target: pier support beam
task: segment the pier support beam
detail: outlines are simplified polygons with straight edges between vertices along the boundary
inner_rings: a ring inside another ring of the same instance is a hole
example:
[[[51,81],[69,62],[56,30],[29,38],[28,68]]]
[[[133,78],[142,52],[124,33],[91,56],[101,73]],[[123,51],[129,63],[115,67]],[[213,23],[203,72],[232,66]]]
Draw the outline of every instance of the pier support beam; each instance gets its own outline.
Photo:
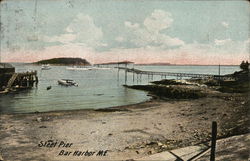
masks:
[[[133,83],[134,81],[134,75],[135,73],[133,71]]]
[[[127,84],[127,70],[125,70],[125,84]]]

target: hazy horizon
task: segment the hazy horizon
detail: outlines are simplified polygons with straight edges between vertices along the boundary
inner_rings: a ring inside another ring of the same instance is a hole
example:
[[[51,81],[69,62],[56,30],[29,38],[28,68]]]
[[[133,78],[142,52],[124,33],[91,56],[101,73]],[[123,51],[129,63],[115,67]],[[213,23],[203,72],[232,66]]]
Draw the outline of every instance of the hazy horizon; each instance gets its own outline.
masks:
[[[196,66],[220,66],[218,65],[223,66],[239,66],[240,64],[241,63],[237,64],[174,64],[167,62],[154,62],[150,63],[133,63],[136,65],[153,65],[159,63],[159,64],[161,63],[165,63],[169,65],[186,66],[184,65],[189,66],[193,66],[191,65]],[[1,63],[16,63],[31,64],[36,62],[38,61],[33,61],[35,62],[0,62]],[[95,64],[103,64],[101,63],[94,63],[90,62],[87,60],[90,64],[94,65]],[[113,63],[111,62],[103,62],[104,64],[107,63]],[[71,57],[74,58],[76,57]],[[42,59],[45,60],[47,59]],[[247,60],[242,60],[245,61]],[[82,59],[84,59],[83,57]],[[51,65],[53,65],[52,63]]]

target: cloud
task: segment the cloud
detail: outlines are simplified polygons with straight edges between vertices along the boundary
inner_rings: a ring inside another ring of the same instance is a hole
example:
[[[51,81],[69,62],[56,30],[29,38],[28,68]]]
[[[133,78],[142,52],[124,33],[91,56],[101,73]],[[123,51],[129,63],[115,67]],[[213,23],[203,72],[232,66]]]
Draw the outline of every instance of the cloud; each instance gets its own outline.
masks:
[[[162,34],[157,34],[156,37],[157,38],[156,42],[160,44],[162,44],[163,47],[167,46],[170,47],[181,46],[185,44],[184,41],[183,41],[178,38],[173,38],[169,36]]]
[[[61,57],[78,57],[88,59],[86,60],[90,61],[94,60],[92,58],[95,52],[92,48],[88,47],[84,44],[80,43],[66,43],[68,44],[61,45],[57,45],[46,47],[42,50],[30,50],[20,49],[19,51],[11,52],[12,51],[2,53],[4,58],[5,58],[4,61],[11,62],[32,62],[44,59],[56,58]]]
[[[191,44],[185,44],[177,48],[172,48],[165,50],[156,46],[149,46],[130,48],[129,49],[123,48],[114,48],[108,51],[102,52],[95,51],[92,47],[88,47],[83,43],[69,43],[62,45],[58,45],[47,47],[43,50],[26,50],[22,49],[18,51],[10,52],[2,52],[2,61],[11,62],[30,62],[45,59],[57,57],[79,57],[84,58],[93,63],[100,63],[114,61],[121,61],[126,60],[133,61],[137,63],[167,62],[174,64],[211,64],[215,65],[222,64],[239,64],[243,60],[249,60],[249,53],[250,39],[242,41],[233,41],[232,39],[230,43],[220,44],[222,45],[218,46],[213,43],[209,44],[202,44],[195,42]]]
[[[40,36],[40,33],[36,34],[24,34],[31,46],[35,46],[38,41],[42,41],[44,45],[40,50],[28,48],[21,48],[13,42],[11,47],[12,51],[6,52],[2,52],[3,61],[16,61],[21,62],[34,61],[56,57],[82,57],[93,63],[98,63],[122,60],[126,60],[135,61],[136,63],[165,62],[169,62],[175,64],[220,64],[238,64],[243,60],[249,59],[249,53],[250,39],[243,41],[235,41],[229,38],[227,39],[214,39],[213,43],[204,44],[196,42],[192,43],[187,43],[175,36],[170,36],[166,31],[173,26],[174,20],[171,13],[161,10],[155,10],[147,16],[143,18],[141,22],[127,21],[123,22],[124,31],[112,38],[116,41],[112,46],[103,41],[104,35],[101,27],[97,26],[91,16],[83,14],[78,14],[65,25],[62,28],[62,33],[52,36]],[[221,22],[221,25],[228,29],[229,24],[226,22]],[[98,50],[98,48],[105,48],[109,50]],[[120,46],[124,44],[127,47]]]
[[[76,39],[76,35],[72,34],[63,34],[59,36],[51,36],[53,37],[45,36],[44,35],[43,40],[47,42],[53,42],[68,43],[74,41]]]
[[[90,46],[98,46],[99,44],[99,43],[103,37],[103,33],[101,28],[96,26],[93,20],[93,18],[88,15],[85,15],[81,13],[80,14],[79,13],[75,19],[73,19],[73,20],[66,29],[69,32],[73,33],[77,35],[76,41],[79,42],[84,43]]]
[[[129,57],[131,61],[148,62],[167,61],[171,60],[170,64],[171,63],[184,64],[217,64],[221,63],[228,64],[238,64],[241,60],[248,59],[249,51],[249,40],[243,41],[234,41],[229,38],[227,39],[215,39],[213,43],[204,44],[195,42],[193,43],[186,43],[182,40],[177,37],[171,36],[161,31],[169,29],[174,21],[170,13],[162,10],[154,10],[149,16],[144,18],[143,24],[133,23],[129,21],[123,22],[126,30],[125,34],[117,37],[115,41],[122,41],[125,43],[130,43],[135,45],[127,49],[118,49],[105,53],[105,55],[112,55],[112,53],[120,53],[126,55],[127,60]],[[229,24],[225,22],[220,23],[225,27],[228,28]],[[123,55],[119,54],[120,59]]]
[[[125,39],[121,36],[119,36],[114,39],[119,42],[123,42],[124,40]]]
[[[133,29],[135,29],[139,27],[139,24],[137,23],[132,24],[131,22],[127,21],[125,21],[124,24],[126,27]]]
[[[150,45],[146,45],[142,47],[127,48],[115,48],[98,55],[97,61],[102,62],[118,61],[126,60],[132,61],[138,63],[166,62],[174,64],[209,64],[213,65],[224,64],[233,64],[238,65],[243,60],[249,60],[249,53],[250,39],[242,41],[234,41],[230,39],[225,40],[217,40],[213,43],[206,44],[202,44],[197,42],[187,44],[187,43],[177,48],[172,48],[164,49],[157,46]],[[178,39],[169,38],[172,40],[178,41]],[[165,41],[168,38],[164,38]],[[215,42],[218,44],[220,45],[216,45]]]
[[[144,25],[147,29],[148,31],[155,32],[159,32],[159,31],[167,28],[171,25],[173,21],[172,17],[170,13],[162,10],[154,10],[152,14],[144,20]]]
[[[224,22],[220,22],[222,23],[220,24],[226,28],[230,27],[229,26],[229,24],[227,22],[223,21]]]
[[[71,43],[82,43],[86,45],[94,48],[98,46],[107,46],[107,44],[101,42],[101,41],[103,37],[103,33],[101,28],[96,26],[94,22],[93,18],[88,15],[87,15],[80,13],[70,22],[70,24],[65,28],[66,33],[56,36],[44,36],[44,41],[49,42]]]
[[[213,43],[209,44],[201,44],[196,42],[191,44],[186,44],[178,48],[173,48],[165,50],[155,46],[149,46],[133,48],[123,49],[125,48],[116,48],[109,51],[106,51],[102,54],[100,54],[95,58],[96,62],[104,62],[129,60],[138,63],[166,62],[174,64],[209,64],[213,65],[224,64],[236,64],[234,65],[240,64],[241,61],[249,59],[249,51],[246,47],[248,42],[249,47],[249,41],[233,41],[230,43],[219,46],[215,46]]]
[[[69,33],[75,32],[69,27],[69,26],[64,30]]]
[[[161,33],[161,31],[170,27],[173,21],[172,17],[170,13],[162,10],[154,10],[149,16],[145,18],[143,24],[141,25],[137,23],[133,23],[129,21],[124,21],[124,25],[127,30],[127,31],[123,36],[119,36],[119,37],[123,37],[123,41],[127,40],[126,41],[136,46],[137,47],[157,47],[163,49],[171,48],[174,47],[178,47],[185,44],[185,42],[176,37],[172,37],[163,33]],[[118,41],[121,39],[115,39]]]
[[[215,45],[220,46],[224,45],[231,42],[233,41],[231,39],[227,39],[221,40],[215,39],[214,41]]]

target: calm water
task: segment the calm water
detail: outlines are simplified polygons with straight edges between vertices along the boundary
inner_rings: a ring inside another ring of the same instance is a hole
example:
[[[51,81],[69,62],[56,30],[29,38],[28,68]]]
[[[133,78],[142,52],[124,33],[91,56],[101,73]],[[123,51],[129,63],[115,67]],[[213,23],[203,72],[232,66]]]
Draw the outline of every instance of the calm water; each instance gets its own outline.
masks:
[[[67,70],[65,66],[52,66],[52,70],[40,70],[41,66],[36,66],[20,64],[12,64],[16,67],[16,71],[19,72],[30,70],[38,70],[39,83],[37,89],[35,86],[33,89],[11,94],[0,96],[0,113],[26,113],[38,111],[51,111],[60,110],[100,108],[132,104],[141,102],[150,99],[145,92],[136,90],[128,89],[122,86],[124,83],[124,70],[118,73],[117,69],[103,70],[73,71]],[[218,66],[134,66],[134,68],[151,71],[181,72],[190,73],[218,74]],[[153,80],[160,80],[161,76],[154,76],[153,79],[146,76],[142,76],[142,80],[137,80],[136,74],[133,81],[133,73],[128,73],[127,84],[146,84]],[[66,87],[58,85],[57,80],[62,78],[73,79],[80,85],[77,87]],[[239,70],[239,66],[221,66],[221,74],[228,74],[233,72]],[[45,89],[49,86],[53,86],[51,90]],[[175,77],[166,77],[170,79]]]

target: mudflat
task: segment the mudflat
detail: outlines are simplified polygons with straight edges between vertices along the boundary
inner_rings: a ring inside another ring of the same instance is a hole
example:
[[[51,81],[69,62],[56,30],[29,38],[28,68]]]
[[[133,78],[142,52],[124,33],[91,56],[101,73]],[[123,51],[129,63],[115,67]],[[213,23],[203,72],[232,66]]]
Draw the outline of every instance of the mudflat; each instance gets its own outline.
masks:
[[[167,150],[210,141],[211,127],[211,121],[217,121],[218,125],[218,138],[226,137],[239,134],[247,133],[249,120],[248,115],[249,101],[248,94],[244,93],[221,93],[219,92],[199,99],[163,100],[156,99],[146,102],[132,105],[96,110],[59,111],[55,112],[24,114],[0,114],[0,140],[1,154],[4,160],[26,160],[40,160],[120,160],[133,159]]]

